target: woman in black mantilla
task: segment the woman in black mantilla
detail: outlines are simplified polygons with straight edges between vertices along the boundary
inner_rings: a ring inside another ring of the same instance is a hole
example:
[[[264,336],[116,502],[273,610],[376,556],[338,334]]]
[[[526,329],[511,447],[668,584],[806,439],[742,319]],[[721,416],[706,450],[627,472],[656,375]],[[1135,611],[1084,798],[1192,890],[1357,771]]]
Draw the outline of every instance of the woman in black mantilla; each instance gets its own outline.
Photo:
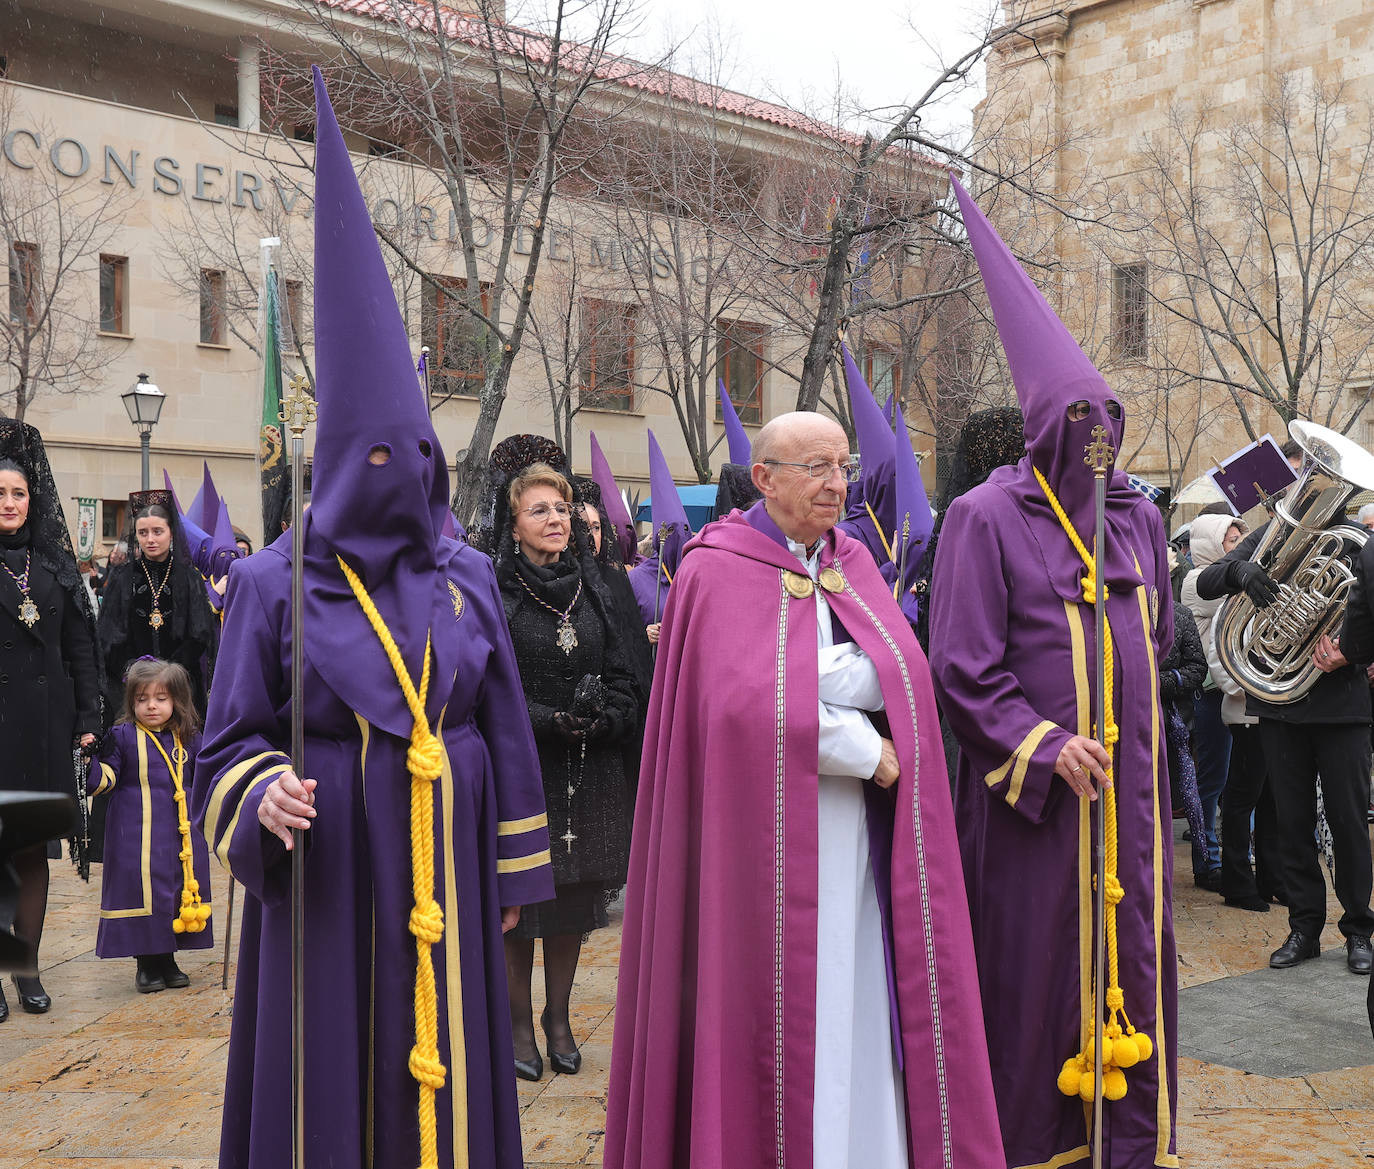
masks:
[[[63,512],[39,432],[22,422],[0,420],[0,599],[0,758],[0,790],[77,793],[75,747],[92,747],[103,729],[93,612],[76,564]],[[24,848],[11,858],[20,885],[13,920],[0,923],[33,947],[36,959],[46,911],[50,858],[59,855],[54,841]],[[23,1010],[42,1014],[52,1003],[37,976],[14,977]],[[0,991],[0,1022],[8,1017],[8,1007]]]
[[[125,538],[133,554],[111,574],[104,589],[98,625],[100,647],[104,658],[106,702],[109,709],[122,709],[125,672],[130,662],[146,655],[179,663],[190,673],[197,712],[204,718],[209,677],[215,645],[215,619],[206,596],[203,580],[195,569],[170,493],[164,490],[131,493],[129,500],[130,526]]]
[[[517,1076],[536,1081],[543,1074],[530,1005],[534,939],[542,939],[547,1006],[541,1019],[551,1066],[560,1073],[576,1073],[581,1061],[569,1022],[569,1002],[583,936],[608,924],[607,907],[623,885],[628,864],[630,812],[622,745],[637,730],[639,697],[631,661],[620,633],[615,604],[595,561],[590,536],[567,476],[563,452],[549,440],[525,434],[504,440],[493,452],[487,507],[472,541],[493,557],[538,750],[548,815],[556,891],[555,900],[524,906],[519,923],[505,938]]]

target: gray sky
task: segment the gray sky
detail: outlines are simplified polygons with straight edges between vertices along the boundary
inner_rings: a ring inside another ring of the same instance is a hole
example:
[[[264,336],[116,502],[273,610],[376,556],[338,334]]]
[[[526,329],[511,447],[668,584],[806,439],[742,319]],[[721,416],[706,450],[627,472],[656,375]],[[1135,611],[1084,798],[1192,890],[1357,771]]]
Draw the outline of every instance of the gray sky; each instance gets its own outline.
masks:
[[[733,4],[710,0],[640,0],[641,33],[630,49],[638,57],[654,59],[670,44],[683,42],[696,61],[708,60],[712,28],[718,29],[724,57],[723,84],[756,96],[779,100],[834,121],[837,82],[846,99],[843,108],[892,106],[911,100],[927,87],[935,71],[938,52],[951,61],[978,42],[994,0],[844,0],[822,4],[819,0],[736,0]],[[966,91],[926,119],[929,126],[942,129],[964,123],[977,96]],[[680,67],[681,71],[702,75],[702,67]]]

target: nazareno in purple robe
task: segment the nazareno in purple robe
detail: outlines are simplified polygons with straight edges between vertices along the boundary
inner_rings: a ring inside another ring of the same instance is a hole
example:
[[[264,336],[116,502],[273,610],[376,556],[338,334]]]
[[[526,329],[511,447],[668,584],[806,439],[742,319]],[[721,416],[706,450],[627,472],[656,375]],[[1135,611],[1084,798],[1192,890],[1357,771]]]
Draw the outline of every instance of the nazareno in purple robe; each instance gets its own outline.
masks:
[[[799,574],[797,558],[762,525],[735,511],[699,534],[679,568],[664,621],[648,718],[627,892],[605,1144],[605,1169],[743,1169],[812,1164],[817,922],[818,683],[816,602],[787,593],[783,573]],[[924,657],[866,548],[836,531],[827,536],[821,565],[838,564],[848,584],[828,597],[834,620],[876,663],[888,712],[915,712],[891,721],[902,776],[890,794],[874,787],[868,801],[873,869],[880,903],[888,909],[893,1017],[898,1019],[912,1165],[1003,1169],[964,894],[935,707]]]
[[[432,618],[456,626],[458,657],[431,685],[431,704],[448,760],[435,786],[436,898],[444,912],[444,935],[432,951],[439,993],[439,1053],[449,1075],[437,1098],[439,1163],[517,1169],[522,1163],[500,918],[501,906],[538,902],[552,896],[546,821],[538,765],[510,641],[489,559],[464,545],[444,540],[448,564],[436,585]],[[338,1169],[411,1169],[419,1162],[416,1087],[406,1065],[414,1037],[415,941],[406,928],[412,904],[408,738],[357,715],[317,671],[307,649],[306,774],[318,778],[316,819],[306,835],[306,1112],[308,1163]],[[194,806],[214,853],[251,895],[245,900],[220,1154],[221,1169],[279,1169],[290,1153],[289,855],[280,841],[257,822],[257,807],[269,782],[289,765],[290,579],[289,533],[231,573],[221,658],[197,775]],[[381,687],[396,687],[385,655],[358,615],[359,636],[347,668]]]
[[[181,910],[184,875],[180,855],[182,844],[174,783],[161,753],[153,743],[154,736],[169,759],[175,760],[175,740],[169,731],[151,732],[128,722],[111,727],[91,765],[87,781],[88,793],[107,799],[100,916],[95,953],[106,959],[210,948],[214,943],[212,917],[203,931],[175,933],[172,924]],[[207,849],[202,835],[193,828],[190,834],[193,868],[202,905],[211,906],[211,889]],[[200,735],[183,745],[187,758],[181,778],[189,801],[194,765]]]
[[[1093,1038],[1091,808],[1054,771],[1060,751],[1073,735],[1094,735],[1096,648],[1094,609],[1084,598],[1085,568],[1034,473],[1038,466],[1083,540],[1093,541],[1094,483],[1084,455],[1099,437],[1120,452],[1126,422],[1119,401],[962,188],[954,185],[1022,405],[1028,453],[949,505],[935,559],[930,628],[931,665],[943,711],[961,747],[954,799],[1003,1138],[1011,1169],[1051,1164],[1060,1169],[1089,1164],[1091,1106],[1057,1087],[1062,1066]],[[1120,979],[1128,1020],[1152,1039],[1153,1054],[1126,1070],[1127,1095],[1103,1104],[1104,1163],[1114,1169],[1175,1166],[1177,971],[1171,912],[1171,809],[1157,664],[1174,641],[1170,585],[1161,515],[1114,470],[1107,475],[1104,572],[1115,655],[1113,707],[1120,734],[1114,762],[1122,899],[1116,910]]]

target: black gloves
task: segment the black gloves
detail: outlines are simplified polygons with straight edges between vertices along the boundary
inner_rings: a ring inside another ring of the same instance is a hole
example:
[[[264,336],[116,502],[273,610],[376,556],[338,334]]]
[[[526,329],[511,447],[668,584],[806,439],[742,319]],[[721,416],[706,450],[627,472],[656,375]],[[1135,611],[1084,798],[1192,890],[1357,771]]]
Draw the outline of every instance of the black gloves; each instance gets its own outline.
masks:
[[[1243,590],[1257,607],[1264,608],[1279,598],[1280,594],[1278,584],[1254,561],[1236,561],[1230,569],[1231,580],[1238,590]]]

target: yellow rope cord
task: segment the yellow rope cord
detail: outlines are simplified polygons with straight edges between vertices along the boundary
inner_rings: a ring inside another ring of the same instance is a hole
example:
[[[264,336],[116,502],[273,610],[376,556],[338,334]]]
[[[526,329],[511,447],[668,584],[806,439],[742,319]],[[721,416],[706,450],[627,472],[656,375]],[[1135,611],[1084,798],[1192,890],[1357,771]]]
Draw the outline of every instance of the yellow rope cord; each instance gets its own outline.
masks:
[[[430,729],[425,709],[431,664],[430,643],[428,637],[418,692],[394,639],[358,576],[340,556],[337,561],[385,652],[404,695],[413,720],[406,766],[411,776],[411,850],[413,901],[408,930],[416,937],[417,967],[414,1000],[417,1038],[409,1057],[409,1070],[419,1087],[420,1169],[438,1169],[435,1094],[445,1083],[446,1071],[438,1052],[438,997],[431,948],[442,939],[444,926],[442,911],[434,896],[435,862],[433,783],[443,772],[443,746]]]
[[[194,870],[190,825],[183,779],[187,754],[178,736],[173,735],[174,747],[170,758],[151,729],[139,723],[138,731],[148,737],[166,763],[173,786],[173,797],[177,807],[178,827],[181,843],[179,858],[183,875],[183,885],[178,914],[171,924],[175,934],[203,932],[212,909],[202,903]]]
[[[1115,748],[1120,736],[1114,713],[1114,644],[1110,623],[1103,613],[1103,652],[1105,661],[1103,707],[1105,730],[1099,726],[1097,736],[1110,755],[1106,773],[1109,782],[1100,795],[1104,802],[1105,937],[1108,962],[1108,983],[1104,998],[1108,1012],[1103,1039],[1103,1094],[1107,1100],[1120,1100],[1127,1092],[1124,1070],[1150,1057],[1153,1045],[1146,1035],[1135,1030],[1124,1009],[1124,992],[1120,986],[1116,908],[1126,894],[1118,876],[1119,849],[1117,803],[1114,782]],[[1061,1092],[1091,1102],[1095,1093],[1095,1037],[1102,1020],[1083,1019],[1084,1045],[1078,1054],[1065,1061],[1057,1081]],[[1036,477],[1064,531],[1087,568],[1082,582],[1084,603],[1096,606],[1097,560],[1087,548],[1044,476],[1035,468]],[[1095,986],[1088,999],[1095,1003]]]
[[[889,561],[895,565],[897,561],[893,548],[897,535],[894,531],[894,540],[889,542],[869,502],[865,499],[864,504],[866,511],[881,542],[884,551]]]

